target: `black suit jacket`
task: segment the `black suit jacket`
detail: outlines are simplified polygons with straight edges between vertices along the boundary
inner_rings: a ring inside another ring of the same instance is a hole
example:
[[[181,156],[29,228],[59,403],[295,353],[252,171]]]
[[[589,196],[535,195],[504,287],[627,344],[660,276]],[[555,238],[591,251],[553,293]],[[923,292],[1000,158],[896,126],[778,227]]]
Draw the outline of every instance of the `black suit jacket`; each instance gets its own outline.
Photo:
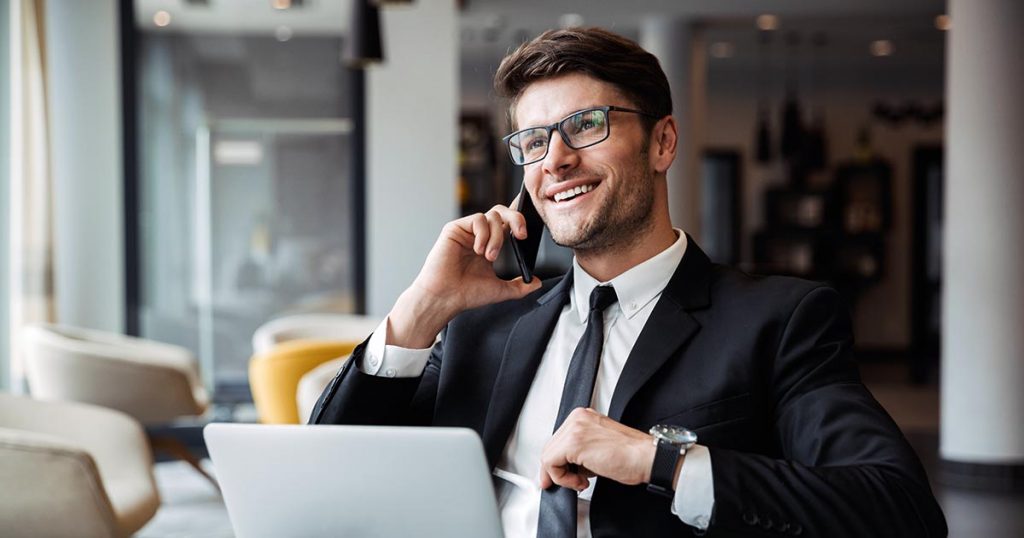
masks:
[[[755,277],[712,263],[691,239],[683,258],[632,349],[613,394],[608,415],[623,424],[645,431],[659,422],[680,425],[696,431],[700,443],[710,448],[715,504],[709,536],[793,535],[816,536],[945,536],[947,527],[916,456],[892,420],[863,386],[851,353],[852,338],[849,320],[835,290],[817,284],[785,277]],[[361,345],[325,390],[311,417],[311,423],[462,426],[479,432],[490,464],[495,466],[512,431],[548,341],[571,288],[571,272],[524,298],[467,311],[452,320],[433,351],[421,378],[395,379],[365,375],[357,366],[366,344]],[[628,486],[599,477],[591,502],[591,528],[594,536],[688,536],[694,531],[670,512],[670,499],[649,493],[644,486]]]

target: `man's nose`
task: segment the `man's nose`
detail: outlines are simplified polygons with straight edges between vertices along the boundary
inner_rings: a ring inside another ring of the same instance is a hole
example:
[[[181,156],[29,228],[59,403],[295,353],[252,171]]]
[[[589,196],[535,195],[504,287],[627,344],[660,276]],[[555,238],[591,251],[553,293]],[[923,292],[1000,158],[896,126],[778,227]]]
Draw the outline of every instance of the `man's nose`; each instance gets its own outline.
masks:
[[[543,171],[547,174],[557,176],[561,175],[574,168],[579,165],[579,156],[578,151],[568,146],[562,136],[561,132],[556,129],[551,134],[547,154],[542,162]]]

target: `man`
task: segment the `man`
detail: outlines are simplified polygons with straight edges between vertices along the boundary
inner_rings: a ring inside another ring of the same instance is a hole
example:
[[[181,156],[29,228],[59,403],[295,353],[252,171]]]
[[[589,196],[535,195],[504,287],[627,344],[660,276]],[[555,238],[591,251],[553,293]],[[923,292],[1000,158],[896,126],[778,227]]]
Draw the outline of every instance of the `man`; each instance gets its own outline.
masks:
[[[402,294],[381,327],[360,347],[324,392],[310,420],[315,423],[464,426],[479,432],[494,472],[503,525],[507,536],[681,536],[692,531],[714,535],[940,536],[947,529],[918,460],[895,425],[860,382],[851,354],[850,326],[835,291],[813,283],[783,277],[754,277],[711,263],[689,236],[670,226],[665,175],[677,152],[677,125],[672,116],[668,82],[656,59],[631,41],[597,28],[546,32],[512,53],[499,67],[495,87],[510,100],[516,132],[505,139],[513,161],[524,167],[524,186],[556,243],[574,250],[573,268],[564,277],[542,283],[500,280],[491,269],[509,231],[522,240],[527,232],[523,216],[505,205],[446,224],[413,284]]]

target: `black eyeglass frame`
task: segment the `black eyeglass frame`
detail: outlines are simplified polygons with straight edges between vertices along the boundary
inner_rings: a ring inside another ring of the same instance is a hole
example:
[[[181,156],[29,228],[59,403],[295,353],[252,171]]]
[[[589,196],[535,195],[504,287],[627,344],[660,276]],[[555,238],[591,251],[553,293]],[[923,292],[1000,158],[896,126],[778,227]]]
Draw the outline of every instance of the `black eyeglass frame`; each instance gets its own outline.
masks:
[[[502,138],[512,162],[518,166],[524,166],[541,161],[546,157],[549,151],[552,132],[557,130],[565,144],[571,149],[578,150],[593,146],[606,140],[610,137],[611,129],[611,116],[607,113],[612,111],[637,114],[651,118],[658,119],[656,115],[640,110],[610,105],[586,108],[574,112],[554,123],[546,126],[536,126],[518,130],[507,135]],[[607,127],[604,138],[579,146],[574,146],[569,140],[569,136],[563,131],[562,124],[574,116],[599,109],[605,113],[607,120]],[[527,131],[531,131],[543,128],[547,132],[548,142],[543,155],[536,159],[521,163],[517,162],[514,156],[511,141],[513,137]]]

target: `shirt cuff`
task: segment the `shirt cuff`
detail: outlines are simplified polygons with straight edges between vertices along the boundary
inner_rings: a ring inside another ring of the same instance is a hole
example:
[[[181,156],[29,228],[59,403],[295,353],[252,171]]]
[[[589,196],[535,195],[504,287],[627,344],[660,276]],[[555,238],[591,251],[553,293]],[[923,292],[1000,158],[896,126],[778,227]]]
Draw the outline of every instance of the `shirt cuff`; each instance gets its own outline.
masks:
[[[363,373],[376,376],[396,378],[403,378],[418,377],[423,373],[430,356],[431,348],[421,349],[412,349],[395,346],[386,345],[386,337],[388,330],[389,318],[385,318],[373,333],[365,349],[362,361],[358,363],[359,368]]]
[[[684,523],[705,531],[709,526],[714,504],[713,478],[710,452],[707,447],[700,445],[693,445],[686,453],[676,486],[671,510],[673,514],[677,515]]]

